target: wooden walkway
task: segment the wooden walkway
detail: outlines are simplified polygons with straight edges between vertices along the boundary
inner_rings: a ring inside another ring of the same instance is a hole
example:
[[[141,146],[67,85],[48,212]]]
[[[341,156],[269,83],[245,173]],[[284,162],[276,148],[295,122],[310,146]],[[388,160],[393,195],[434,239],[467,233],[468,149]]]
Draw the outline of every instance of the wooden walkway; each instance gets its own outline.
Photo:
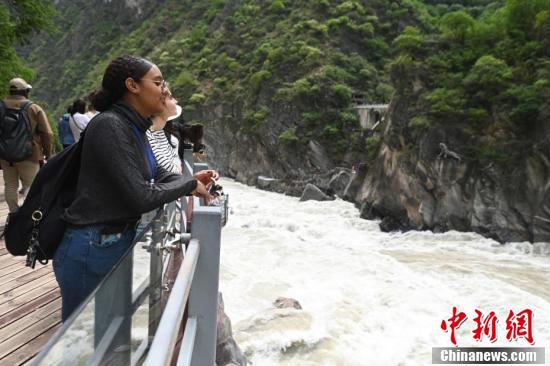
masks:
[[[38,263],[34,270],[25,266],[25,257],[15,257],[8,253],[3,240],[0,240],[0,366],[7,366],[28,365],[32,359],[38,352],[60,325],[61,310],[61,300],[58,287],[53,272],[51,262],[45,266]],[[8,213],[8,209],[4,197],[4,187],[2,171],[0,169],[0,231],[2,231]]]

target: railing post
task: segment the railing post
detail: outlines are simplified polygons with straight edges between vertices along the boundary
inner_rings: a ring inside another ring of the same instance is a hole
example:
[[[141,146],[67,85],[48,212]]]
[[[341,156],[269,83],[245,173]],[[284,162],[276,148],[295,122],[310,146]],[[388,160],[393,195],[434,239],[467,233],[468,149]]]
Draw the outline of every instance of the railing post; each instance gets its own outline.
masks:
[[[172,235],[174,235],[176,231],[177,227],[176,228],[177,212],[177,201],[173,201],[166,204],[165,205],[165,227],[168,233]]]
[[[200,171],[209,169],[208,165],[205,163],[194,163],[193,167],[194,173],[200,172]]]
[[[162,306],[161,302],[162,288],[162,274],[163,270],[162,257],[162,253],[160,249],[164,234],[163,222],[166,215],[157,215],[152,225],[152,231],[150,249],[150,271],[149,284],[150,288],[149,297],[149,335],[151,339],[154,337],[156,330],[162,314]]]
[[[184,152],[182,164],[182,173],[185,177],[189,177],[190,178],[193,174],[193,166],[194,160],[193,153],[191,149],[185,149]]]
[[[200,244],[200,254],[196,271],[189,298],[189,317],[197,319],[198,326],[195,340],[191,366],[215,366],[215,360],[217,325],[218,292],[220,255],[221,223],[221,207],[201,207],[196,205],[193,211],[192,222],[192,237],[198,239]]]
[[[194,166],[193,159],[194,161],[192,149],[184,149],[184,154],[182,164],[182,173],[185,178],[190,179],[192,178]],[[182,197],[180,201],[181,208],[180,211],[181,213],[180,230],[182,233],[187,231],[187,222],[188,204],[187,197]]]

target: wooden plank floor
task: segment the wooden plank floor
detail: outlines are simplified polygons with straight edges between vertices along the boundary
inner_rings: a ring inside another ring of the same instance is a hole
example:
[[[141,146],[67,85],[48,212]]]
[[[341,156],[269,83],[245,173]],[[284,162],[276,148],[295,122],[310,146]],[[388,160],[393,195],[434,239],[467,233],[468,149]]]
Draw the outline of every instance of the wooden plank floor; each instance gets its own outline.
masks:
[[[55,331],[60,326],[61,300],[58,287],[53,272],[51,262],[45,266],[38,263],[34,270],[25,266],[25,257],[15,257],[7,252],[4,241],[0,239],[0,366],[13,366],[29,364],[31,359],[37,354]],[[0,232],[2,231],[8,212],[4,196],[4,185],[2,172],[0,169]]]

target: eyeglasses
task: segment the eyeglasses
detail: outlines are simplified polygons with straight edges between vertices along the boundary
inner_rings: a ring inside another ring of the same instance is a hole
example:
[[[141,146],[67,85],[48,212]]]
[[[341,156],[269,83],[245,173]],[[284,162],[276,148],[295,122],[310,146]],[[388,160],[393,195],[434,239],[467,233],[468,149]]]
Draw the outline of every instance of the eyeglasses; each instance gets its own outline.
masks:
[[[163,79],[140,79],[140,81],[152,81],[156,86],[161,88],[162,89],[166,89],[167,87],[167,82]]]

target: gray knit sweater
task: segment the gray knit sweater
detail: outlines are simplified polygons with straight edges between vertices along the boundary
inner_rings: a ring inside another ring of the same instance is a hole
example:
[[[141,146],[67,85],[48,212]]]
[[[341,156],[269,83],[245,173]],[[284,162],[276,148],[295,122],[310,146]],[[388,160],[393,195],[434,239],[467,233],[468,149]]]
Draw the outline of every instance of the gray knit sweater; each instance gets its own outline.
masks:
[[[124,102],[117,102],[112,108],[94,117],[88,125],[84,136],[81,166],[75,199],[65,212],[62,219],[73,225],[86,225],[100,223],[122,223],[138,220],[141,214],[152,210],[185,195],[189,195],[196,187],[198,181],[185,179],[182,175],[169,173],[157,164],[155,175],[155,182],[152,186],[149,182],[151,173],[146,154],[131,124],[136,125],[144,140],[148,144],[145,132],[152,123]]]

